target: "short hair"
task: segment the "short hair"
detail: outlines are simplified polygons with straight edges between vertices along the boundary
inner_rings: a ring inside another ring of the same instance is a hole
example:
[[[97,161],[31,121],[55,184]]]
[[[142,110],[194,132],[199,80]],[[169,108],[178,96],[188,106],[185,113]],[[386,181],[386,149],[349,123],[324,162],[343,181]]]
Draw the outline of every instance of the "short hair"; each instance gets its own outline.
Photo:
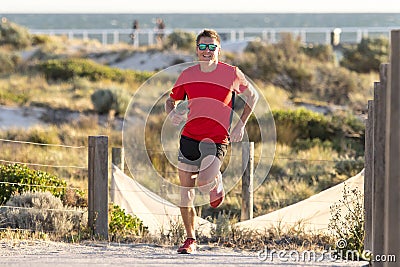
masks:
[[[216,30],[210,29],[205,29],[197,35],[196,41],[196,45],[198,45],[201,37],[209,37],[215,39],[220,45],[220,40],[221,40],[219,35]]]

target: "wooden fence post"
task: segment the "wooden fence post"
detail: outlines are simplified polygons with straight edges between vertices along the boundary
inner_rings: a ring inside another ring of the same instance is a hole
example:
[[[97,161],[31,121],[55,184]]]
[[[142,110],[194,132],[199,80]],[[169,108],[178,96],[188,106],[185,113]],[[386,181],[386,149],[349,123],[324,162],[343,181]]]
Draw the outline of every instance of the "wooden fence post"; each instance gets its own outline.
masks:
[[[108,239],[108,136],[89,136],[88,141],[89,145],[88,150],[88,219],[88,225],[92,232],[94,234],[102,237]]]
[[[253,218],[253,194],[254,166],[254,142],[242,142],[242,168],[243,172],[242,181],[242,202],[241,217],[241,221],[248,220]]]
[[[400,156],[400,74],[400,30],[391,30],[391,36],[390,71],[387,98],[388,103],[386,127],[386,177],[385,208],[385,254],[388,255],[395,255],[396,259],[400,258],[400,187],[400,166],[399,162]],[[398,262],[386,262],[384,266],[398,266]]]
[[[364,203],[365,215],[364,228],[365,232],[364,245],[364,249],[372,251],[372,197],[373,159],[373,148],[374,150],[373,141],[373,129],[374,125],[373,106],[373,100],[368,100],[368,117],[366,121],[365,140],[365,158],[364,181]]]
[[[125,155],[124,148],[120,147],[113,147],[112,150],[112,164],[116,165],[123,173],[124,171],[124,159]]]
[[[384,208],[385,172],[385,134],[386,108],[385,101],[386,103],[385,90],[380,82],[374,82],[374,124],[373,143],[374,145],[373,162],[373,219],[372,217],[373,235],[372,250],[374,254],[378,254],[382,255],[384,251]],[[377,263],[377,266],[383,266]]]

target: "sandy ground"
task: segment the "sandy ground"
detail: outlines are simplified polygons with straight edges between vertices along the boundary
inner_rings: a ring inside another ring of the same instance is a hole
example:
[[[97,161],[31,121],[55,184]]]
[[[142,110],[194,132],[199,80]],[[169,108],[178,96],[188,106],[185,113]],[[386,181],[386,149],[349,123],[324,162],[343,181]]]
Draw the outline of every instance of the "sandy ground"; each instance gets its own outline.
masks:
[[[122,266],[193,266],[308,266],[368,266],[367,262],[349,262],[326,260],[322,262],[310,261],[300,261],[296,262],[289,259],[281,260],[277,258],[264,260],[261,260],[257,252],[242,251],[229,248],[214,247],[208,246],[200,246],[196,254],[186,255],[180,255],[176,253],[176,247],[165,247],[147,244],[120,244],[112,243],[92,242],[77,244],[71,244],[59,242],[39,241],[18,241],[16,242],[0,240],[0,266],[29,266],[33,267],[46,266],[58,267],[59,266]]]
[[[45,124],[39,119],[46,110],[42,108],[26,108],[14,107],[0,106],[0,129],[19,128],[23,128],[27,129],[28,128],[36,125],[40,125]]]

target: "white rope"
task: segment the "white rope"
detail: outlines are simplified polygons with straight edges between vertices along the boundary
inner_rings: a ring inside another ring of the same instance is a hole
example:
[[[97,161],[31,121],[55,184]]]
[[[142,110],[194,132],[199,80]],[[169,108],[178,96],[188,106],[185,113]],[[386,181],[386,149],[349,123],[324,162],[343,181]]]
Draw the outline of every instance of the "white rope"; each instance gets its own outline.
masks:
[[[49,165],[45,164],[31,163],[20,162],[16,161],[12,161],[2,160],[0,158],[0,162],[9,163],[21,164],[28,165],[43,167],[47,167],[64,168],[72,168],[83,169],[87,169],[87,167],[76,166],[62,165]]]
[[[1,182],[0,180],[0,184],[18,185],[24,186],[35,187],[53,188],[65,189],[80,190],[84,191],[88,191],[88,189],[75,188],[71,187],[59,186],[49,186],[33,184],[16,183],[10,182]]]
[[[42,208],[24,207],[17,207],[13,206],[1,205],[0,208],[18,209],[29,210],[40,210],[55,211],[70,212],[83,213],[81,214],[88,212],[86,211],[73,210],[61,209],[46,209]]]
[[[1,139],[0,137],[0,141],[7,142],[15,143],[28,144],[42,146],[49,146],[58,147],[71,148],[76,149],[87,148],[84,146],[71,146],[67,145],[53,144],[47,144],[39,143],[24,141],[19,141],[13,140]]]

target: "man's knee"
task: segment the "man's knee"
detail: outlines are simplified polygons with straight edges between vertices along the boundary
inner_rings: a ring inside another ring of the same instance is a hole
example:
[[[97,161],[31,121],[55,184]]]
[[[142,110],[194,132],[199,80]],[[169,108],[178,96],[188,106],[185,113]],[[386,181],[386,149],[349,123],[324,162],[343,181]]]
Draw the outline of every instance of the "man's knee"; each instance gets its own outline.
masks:
[[[180,206],[182,207],[186,207],[193,206],[195,196],[195,192],[194,189],[182,188],[181,191],[181,201]]]

